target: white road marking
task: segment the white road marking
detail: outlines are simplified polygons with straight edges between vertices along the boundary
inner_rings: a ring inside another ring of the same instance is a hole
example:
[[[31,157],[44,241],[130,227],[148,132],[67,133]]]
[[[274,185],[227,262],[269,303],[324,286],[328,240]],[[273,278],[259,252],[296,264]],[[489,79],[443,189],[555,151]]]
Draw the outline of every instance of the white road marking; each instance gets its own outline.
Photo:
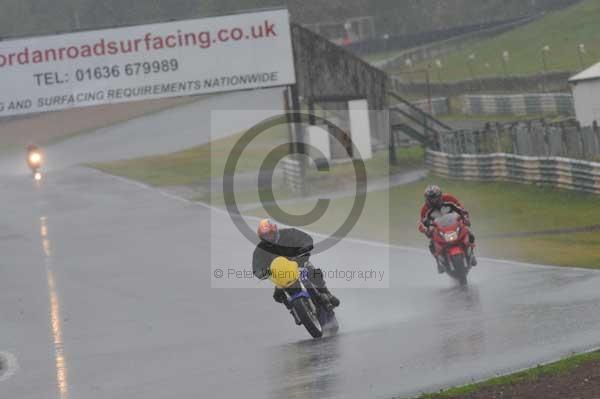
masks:
[[[134,185],[143,189],[155,192],[165,197],[181,202],[192,205],[200,206],[218,213],[229,215],[226,209],[221,208],[198,201],[194,201],[146,184],[119,176],[108,174],[94,169],[90,169],[101,174],[129,184]],[[345,237],[344,241],[380,248],[395,249],[408,252],[427,255],[429,251],[424,249],[385,243],[374,241],[355,238]],[[545,265],[523,262],[519,262],[503,259],[499,259],[484,257],[477,257],[484,261],[508,265],[532,268],[538,268],[567,270],[574,269],[600,272],[599,270],[576,267],[571,267],[567,268],[559,266]],[[318,237],[329,237],[315,231],[305,230],[306,232]],[[242,215],[245,219],[260,220],[258,217]]]

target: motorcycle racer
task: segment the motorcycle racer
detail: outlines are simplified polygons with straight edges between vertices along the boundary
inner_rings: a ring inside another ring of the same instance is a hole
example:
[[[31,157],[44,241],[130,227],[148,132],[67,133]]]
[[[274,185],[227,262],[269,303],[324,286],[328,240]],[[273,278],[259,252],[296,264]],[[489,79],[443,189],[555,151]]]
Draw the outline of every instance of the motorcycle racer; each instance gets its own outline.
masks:
[[[313,240],[311,236],[297,229],[292,228],[280,229],[268,219],[262,219],[258,225],[257,233],[261,241],[257,246],[254,252],[252,265],[254,275],[261,280],[269,278],[271,261],[280,256],[290,258],[294,258],[301,266],[307,270],[309,280],[315,288],[321,299],[333,307],[337,307],[340,303],[339,299],[332,294],[326,286],[322,271],[314,267],[309,261],[310,252],[313,248]],[[279,303],[283,303],[287,307],[285,291],[276,287],[273,296],[274,300]]]
[[[470,228],[471,224],[468,212],[457,198],[450,194],[444,194],[439,186],[435,185],[429,185],[424,192],[425,204],[422,206],[420,214],[420,222],[418,227],[419,231],[427,236],[430,240],[429,249],[433,256],[434,253],[434,245],[431,239],[432,230],[431,223],[435,218],[454,211],[461,215],[465,225]],[[477,266],[477,261],[471,246],[470,258],[472,267]],[[475,244],[475,236],[469,228],[469,240],[471,244]],[[444,271],[438,262],[438,273],[442,274]]]

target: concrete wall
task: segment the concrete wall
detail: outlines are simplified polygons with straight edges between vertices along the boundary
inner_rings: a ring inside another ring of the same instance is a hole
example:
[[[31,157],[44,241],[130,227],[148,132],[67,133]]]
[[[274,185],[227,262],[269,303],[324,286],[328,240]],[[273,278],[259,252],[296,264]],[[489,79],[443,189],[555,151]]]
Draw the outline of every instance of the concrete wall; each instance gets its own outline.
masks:
[[[372,158],[372,148],[370,131],[369,110],[368,105],[366,100],[354,100],[349,102],[349,110],[350,117],[351,135],[354,146],[358,153],[353,153],[353,158],[367,160]]]
[[[307,130],[308,139],[308,143],[311,147],[309,148],[309,152],[311,155],[311,159],[320,160],[324,157],[324,159],[328,161],[332,158],[329,132],[321,126],[310,126]]]
[[[576,117],[579,123],[583,126],[591,126],[594,121],[600,122],[600,78],[599,80],[583,81],[573,86],[573,91],[575,111]]]
[[[383,111],[386,107],[386,93],[387,75],[382,71],[376,68],[344,49],[330,42],[326,39],[298,25],[292,24],[292,33],[298,89],[303,102],[307,104],[311,98],[330,97],[340,98],[347,97],[346,101],[363,98],[367,100],[369,109],[373,111],[370,116],[371,134],[379,141],[387,143],[389,136],[389,125]]]

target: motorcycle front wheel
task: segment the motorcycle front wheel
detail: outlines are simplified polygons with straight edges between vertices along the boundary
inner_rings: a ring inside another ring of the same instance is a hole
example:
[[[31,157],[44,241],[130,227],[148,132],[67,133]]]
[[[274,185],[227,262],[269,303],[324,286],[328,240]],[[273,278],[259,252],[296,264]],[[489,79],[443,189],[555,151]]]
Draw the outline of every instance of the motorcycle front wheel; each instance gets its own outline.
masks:
[[[323,330],[321,324],[318,319],[314,306],[311,306],[310,299],[304,298],[299,298],[294,302],[293,306],[296,313],[298,317],[309,333],[313,338],[321,338],[323,334]]]
[[[459,284],[462,286],[467,286],[467,272],[468,270],[466,264],[466,258],[464,254],[459,254],[457,255],[452,255],[451,260],[454,271],[453,272],[453,277],[458,280]]]

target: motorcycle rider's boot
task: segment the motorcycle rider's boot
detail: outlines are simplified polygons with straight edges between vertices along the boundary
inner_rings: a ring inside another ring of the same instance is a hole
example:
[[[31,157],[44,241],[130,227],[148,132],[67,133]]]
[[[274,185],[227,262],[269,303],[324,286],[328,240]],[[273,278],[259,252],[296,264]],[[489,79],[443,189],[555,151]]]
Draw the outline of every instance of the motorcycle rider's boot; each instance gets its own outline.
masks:
[[[320,296],[324,299],[324,302],[332,306],[330,308],[334,308],[339,307],[340,303],[339,299],[332,294],[327,287],[324,287],[319,289]]]
[[[292,308],[291,304],[287,301],[287,298],[284,291],[282,289],[276,288],[274,293],[273,294],[273,299],[278,303],[284,304],[288,310],[291,310]]]
[[[470,266],[473,267],[477,266],[478,263],[475,255],[474,254],[473,252],[470,257]]]
[[[474,253],[474,249],[472,246],[470,249],[470,266],[473,267],[477,266],[478,263]],[[475,241],[475,237],[472,232],[469,232],[469,242],[473,245]]]
[[[429,249],[433,257],[435,258],[437,266],[438,274],[443,274],[445,273],[445,269],[444,268],[441,264],[437,258],[435,254],[435,249],[433,241],[430,241],[429,245]]]
[[[478,263],[476,257],[474,253],[474,249],[471,247],[469,250],[469,255],[468,260],[469,258],[469,263],[470,267],[474,267],[477,266]]]
[[[328,299],[332,306],[335,308],[340,306],[340,301],[337,297],[330,293],[328,293]]]

